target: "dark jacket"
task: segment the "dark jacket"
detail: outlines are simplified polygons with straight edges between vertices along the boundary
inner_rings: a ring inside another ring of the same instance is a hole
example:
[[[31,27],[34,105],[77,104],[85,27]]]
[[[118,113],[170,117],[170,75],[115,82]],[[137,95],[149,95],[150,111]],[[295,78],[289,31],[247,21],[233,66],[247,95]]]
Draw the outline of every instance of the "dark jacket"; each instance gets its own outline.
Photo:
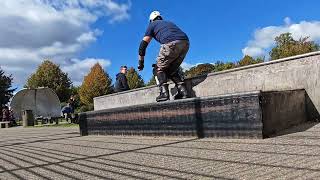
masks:
[[[72,111],[71,107],[68,106],[64,106],[61,111],[64,115],[66,112],[68,114],[72,113]]]
[[[115,91],[115,92],[119,92],[129,90],[129,88],[126,76],[124,76],[126,75],[122,73],[118,73],[116,76]]]

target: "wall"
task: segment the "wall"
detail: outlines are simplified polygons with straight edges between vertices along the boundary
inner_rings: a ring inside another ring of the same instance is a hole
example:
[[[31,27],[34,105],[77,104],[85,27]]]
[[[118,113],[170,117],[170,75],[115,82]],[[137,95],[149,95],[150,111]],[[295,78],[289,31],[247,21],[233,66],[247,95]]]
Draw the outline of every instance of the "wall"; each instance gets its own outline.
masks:
[[[133,135],[156,136],[196,136],[200,138],[204,137],[255,138],[269,137],[280,133],[284,130],[303,123],[307,121],[306,100],[306,95],[305,90],[292,90],[288,91],[276,91],[266,92],[254,91],[246,93],[229,94],[225,95],[196,98],[192,98],[176,101],[170,101],[140,105],[87,112],[80,114],[80,135]]]
[[[320,52],[313,52],[315,53],[310,53],[277,60],[249,66],[237,68],[230,70],[214,73],[186,80],[189,92],[195,97],[213,96],[217,95],[233,93],[253,91],[257,90],[266,91],[276,91],[300,89],[305,89],[308,97],[310,98],[310,102],[315,108],[316,112],[320,112],[320,84],[319,80],[320,76]],[[154,86],[143,88],[94,98],[94,109],[97,110],[128,106],[155,102],[155,98],[158,94],[158,88]],[[173,87],[171,83],[170,87]]]

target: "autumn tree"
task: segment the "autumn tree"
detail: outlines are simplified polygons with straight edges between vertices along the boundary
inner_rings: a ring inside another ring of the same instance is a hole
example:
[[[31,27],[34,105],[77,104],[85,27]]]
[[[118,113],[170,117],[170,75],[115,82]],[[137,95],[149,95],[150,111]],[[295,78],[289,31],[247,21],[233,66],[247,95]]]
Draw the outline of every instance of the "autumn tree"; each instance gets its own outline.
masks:
[[[285,33],[280,35],[275,38],[276,44],[276,45],[269,53],[272,61],[273,60],[283,58],[296,55],[307,53],[320,50],[319,45],[312,41],[308,41],[309,37],[305,37],[301,38],[298,40],[294,40],[291,34],[292,33]]]
[[[36,72],[29,77],[25,86],[25,87],[29,88],[48,87],[52,89],[57,94],[61,102],[67,101],[70,95],[70,88],[72,83],[67,73],[62,72],[59,65],[57,65],[52,62],[48,60],[46,60],[37,68]]]
[[[259,57],[255,59],[252,57],[248,55],[246,55],[238,62],[238,66],[245,66],[253,64],[261,63],[264,62],[264,58]]]
[[[142,78],[132,66],[131,68],[129,68],[126,75],[128,83],[130,89],[134,89],[139,88],[144,86],[144,82]]]
[[[88,75],[85,76],[82,84],[79,90],[79,94],[81,102],[86,105],[91,106],[93,102],[93,98],[111,93],[112,89],[111,90],[111,85],[112,81],[110,77],[103,69],[99,63],[96,63],[91,69]]]
[[[213,72],[215,68],[216,67],[212,64],[206,63],[204,64],[200,64],[191,68],[190,69],[185,71],[185,76],[188,78],[194,77],[207,74]]]
[[[0,107],[5,104],[9,102],[10,99],[13,95],[13,93],[15,89],[11,88],[12,86],[12,78],[11,74],[10,76],[5,75],[5,73],[1,68],[0,70]]]

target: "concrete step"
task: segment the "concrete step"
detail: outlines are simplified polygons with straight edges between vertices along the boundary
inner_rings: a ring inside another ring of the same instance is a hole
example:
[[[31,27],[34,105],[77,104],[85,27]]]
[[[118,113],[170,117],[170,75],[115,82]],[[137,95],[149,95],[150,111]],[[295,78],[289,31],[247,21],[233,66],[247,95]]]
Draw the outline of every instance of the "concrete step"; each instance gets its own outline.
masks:
[[[195,98],[157,103],[152,103],[127,107],[110,109],[81,113],[79,117],[81,135],[133,135],[156,136],[188,136],[209,137],[253,138],[261,138],[270,136],[280,131],[295,125],[305,122],[308,118],[307,114],[306,95],[305,90],[291,90],[293,91],[266,92],[256,91],[218,96]]]

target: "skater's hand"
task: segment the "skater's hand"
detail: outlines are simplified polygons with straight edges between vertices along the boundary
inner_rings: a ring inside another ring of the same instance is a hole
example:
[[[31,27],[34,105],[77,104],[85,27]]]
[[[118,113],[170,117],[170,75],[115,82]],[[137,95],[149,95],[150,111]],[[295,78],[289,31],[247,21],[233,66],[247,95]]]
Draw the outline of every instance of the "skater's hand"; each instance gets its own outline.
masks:
[[[138,66],[138,70],[141,71],[144,69],[144,65],[143,64]]]
[[[139,59],[141,60],[139,60],[138,70],[141,71],[144,69],[144,60]]]

